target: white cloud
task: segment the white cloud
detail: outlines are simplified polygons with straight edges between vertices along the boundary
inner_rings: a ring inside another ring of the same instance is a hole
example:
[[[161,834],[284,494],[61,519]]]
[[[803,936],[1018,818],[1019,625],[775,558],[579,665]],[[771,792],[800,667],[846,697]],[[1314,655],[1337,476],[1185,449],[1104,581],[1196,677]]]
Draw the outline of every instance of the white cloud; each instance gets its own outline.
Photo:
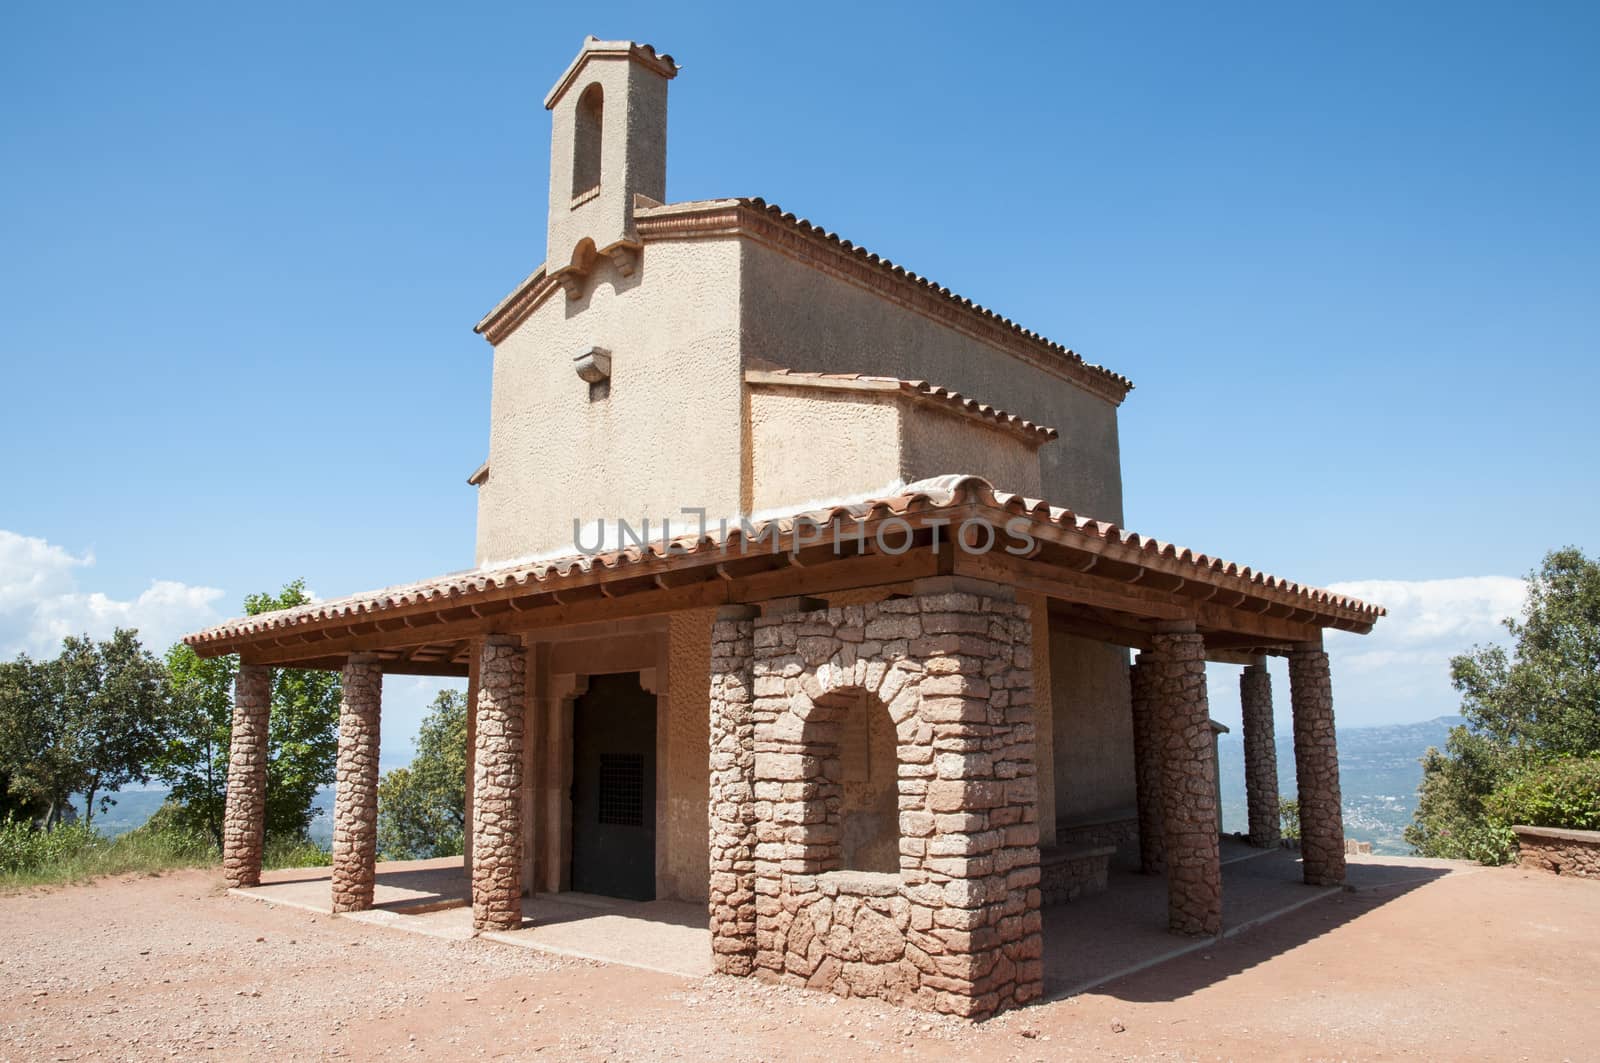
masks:
[[[8,658],[25,652],[35,656],[54,656],[64,636],[86,633],[96,637],[108,637],[116,627],[138,628],[143,644],[158,655],[185,633],[222,619],[215,605],[225,593],[217,588],[194,586],[170,580],[152,580],[148,588],[131,600],[119,600],[99,591],[85,591],[79,587],[79,574],[95,565],[93,553],[77,554],[41,539],[0,529],[0,657]]]
[[[1486,576],[1418,581],[1374,580],[1334,583],[1327,589],[1385,605],[1390,615],[1380,620],[1372,635],[1362,637],[1363,644],[1370,645],[1377,641],[1394,646],[1426,646],[1448,643],[1460,650],[1475,641],[1498,640],[1505,634],[1499,621],[1520,613],[1526,594],[1526,581],[1512,577]]]
[[[1384,605],[1389,611],[1367,636],[1329,630],[1325,642],[1330,658],[1336,715],[1340,727],[1422,721],[1459,712],[1460,697],[1450,683],[1449,658],[1484,644],[1510,645],[1502,619],[1520,614],[1527,590],[1523,579],[1489,576],[1417,581],[1381,580],[1353,581],[1331,584],[1329,589]],[[1214,665],[1208,669],[1212,716],[1238,729],[1238,668]],[[1289,690],[1286,666],[1282,658],[1272,658],[1274,701],[1280,735],[1289,732]]]
[[[1526,581],[1509,577],[1485,576],[1419,581],[1371,580],[1334,584],[1329,589],[1386,605],[1389,611],[1367,636],[1331,632],[1327,639],[1338,701],[1342,718],[1355,722],[1382,722],[1425,719],[1458,712],[1459,696],[1449,682],[1449,660],[1479,644],[1507,644],[1509,636],[1500,621],[1520,613],[1526,594]]]

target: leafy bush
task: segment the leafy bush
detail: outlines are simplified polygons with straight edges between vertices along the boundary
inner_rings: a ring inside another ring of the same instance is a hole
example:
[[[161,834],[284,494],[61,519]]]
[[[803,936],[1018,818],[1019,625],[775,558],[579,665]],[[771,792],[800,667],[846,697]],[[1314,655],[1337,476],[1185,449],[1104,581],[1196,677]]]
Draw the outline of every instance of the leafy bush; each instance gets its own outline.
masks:
[[[1289,799],[1280,800],[1280,813],[1281,833],[1283,838],[1297,841],[1300,837],[1300,824],[1299,805],[1297,800]]]
[[[215,846],[202,834],[180,828],[159,812],[150,822],[115,839],[106,839],[85,823],[59,824],[48,830],[34,830],[29,824],[9,819],[0,825],[0,886],[23,886],[75,882],[103,875],[135,873],[153,874],[172,869],[212,865],[219,859]]]
[[[1491,819],[1485,820],[1462,820],[1455,825],[1440,828],[1434,854],[1449,859],[1469,860],[1491,866],[1504,864],[1513,860],[1517,852],[1515,835],[1507,825]]]
[[[331,853],[317,846],[309,837],[302,835],[277,835],[266,838],[263,855],[263,868],[290,868],[327,866],[331,864]]]
[[[1509,618],[1503,623],[1516,644],[1509,653],[1502,645],[1481,646],[1451,660],[1451,682],[1462,694],[1463,726],[1452,728],[1445,751],[1430,749],[1425,757],[1417,809],[1404,837],[1419,855],[1504,863],[1516,850],[1509,828],[1513,824],[1600,827],[1596,761],[1600,756],[1600,573],[1600,563],[1573,547],[1547,553],[1538,571],[1530,575],[1522,619]]]
[[[34,829],[29,822],[8,817],[0,826],[0,875],[12,875],[34,871],[79,858],[85,853],[105,844],[105,840],[85,823],[61,824],[49,830]]]
[[[1600,757],[1562,759],[1523,773],[1494,792],[1485,803],[1490,819],[1506,826],[1517,824],[1531,826],[1591,830],[1600,830]]]

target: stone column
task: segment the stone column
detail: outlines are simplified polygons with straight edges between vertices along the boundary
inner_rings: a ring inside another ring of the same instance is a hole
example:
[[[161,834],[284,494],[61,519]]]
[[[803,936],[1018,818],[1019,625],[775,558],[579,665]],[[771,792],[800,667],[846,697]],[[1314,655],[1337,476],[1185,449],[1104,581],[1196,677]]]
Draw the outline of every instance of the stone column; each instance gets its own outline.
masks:
[[[744,976],[753,973],[756,947],[755,849],[753,683],[753,607],[733,606],[720,609],[712,632],[710,690],[709,908],[713,969],[719,973]]]
[[[1339,770],[1328,657],[1319,643],[1301,644],[1288,655],[1304,882],[1321,886],[1342,884],[1346,875]]]
[[[1160,738],[1156,688],[1160,663],[1155,653],[1146,651],[1139,654],[1136,662],[1130,666],[1130,681],[1141,872],[1150,875],[1161,874],[1165,867],[1164,851],[1165,847],[1161,785]]]
[[[525,685],[526,655],[520,636],[499,634],[486,636],[480,650],[479,689],[477,705],[473,820],[474,845],[472,875],[473,922],[475,931],[516,929],[521,926],[522,862],[522,782],[525,754]]]
[[[336,913],[370,909],[373,902],[377,836],[377,794],[379,766],[382,666],[375,653],[352,653],[343,669],[332,846],[332,911]]]
[[[223,829],[223,865],[226,884],[230,887],[251,887],[259,885],[263,850],[268,756],[269,709],[272,685],[272,670],[264,666],[244,664],[240,666],[236,679]]]
[[[1222,930],[1221,873],[1215,765],[1206,686],[1204,640],[1190,624],[1164,624],[1153,639],[1158,660],[1155,683],[1159,724],[1162,793],[1169,902],[1169,929],[1187,935],[1218,935]]]
[[[1250,844],[1263,848],[1276,848],[1280,841],[1280,813],[1271,683],[1264,656],[1241,671],[1240,688],[1248,814],[1248,834]]]

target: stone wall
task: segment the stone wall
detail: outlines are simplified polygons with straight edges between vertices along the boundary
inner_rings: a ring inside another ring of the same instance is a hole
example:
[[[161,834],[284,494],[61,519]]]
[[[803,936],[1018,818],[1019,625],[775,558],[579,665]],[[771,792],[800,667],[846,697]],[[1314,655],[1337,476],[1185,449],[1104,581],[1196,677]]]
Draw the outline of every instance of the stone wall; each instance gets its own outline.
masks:
[[[1139,843],[1141,872],[1151,876],[1165,871],[1165,848],[1161,758],[1161,739],[1157,709],[1157,688],[1158,672],[1154,654],[1140,653],[1138,660],[1130,666],[1130,703],[1133,728],[1137,803],[1137,832]]]
[[[1600,831],[1593,831],[1514,826],[1519,848],[1519,864],[1521,868],[1558,874],[1600,879]]]
[[[710,706],[709,879],[709,920],[715,972],[745,976],[753,972],[756,948],[755,879],[754,729],[751,714],[753,699],[753,613],[741,617],[736,606],[714,623],[712,631]]]
[[[1062,846],[1041,851],[1041,887],[1042,903],[1047,906],[1066,903],[1085,895],[1104,891],[1107,885],[1110,860],[1118,852],[1115,845],[1095,846]]]
[[[954,1014],[981,1017],[1037,997],[1042,987],[1030,611],[999,595],[974,592],[946,579],[910,597],[717,624],[713,653],[713,932],[721,970],[739,966],[744,884],[742,854],[753,838],[754,940],[748,949],[758,976],[850,996],[869,996]],[[868,873],[842,868],[840,739],[847,710],[864,702],[868,711],[887,712],[896,730],[899,874]],[[750,724],[742,719],[745,624],[752,642]],[[739,773],[746,733],[752,742],[748,775]]]
[[[1115,866],[1137,871],[1141,866],[1141,832],[1137,816],[1132,809],[1108,812],[1104,817],[1068,821],[1057,820],[1056,845],[1063,848],[1095,848],[1109,846],[1114,850],[1112,861]]]

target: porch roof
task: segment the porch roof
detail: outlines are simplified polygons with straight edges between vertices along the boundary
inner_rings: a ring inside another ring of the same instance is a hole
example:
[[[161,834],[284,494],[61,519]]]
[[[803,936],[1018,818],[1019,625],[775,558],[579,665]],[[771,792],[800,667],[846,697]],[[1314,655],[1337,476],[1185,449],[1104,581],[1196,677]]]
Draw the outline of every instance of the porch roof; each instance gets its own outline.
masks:
[[[351,652],[377,652],[390,672],[465,674],[470,642],[488,633],[532,631],[722,605],[901,583],[936,575],[969,575],[1049,596],[1052,613],[1073,632],[1129,646],[1144,646],[1158,623],[1190,622],[1206,637],[1208,652],[1218,659],[1283,651],[1297,643],[1317,640],[1326,627],[1365,634],[1385,612],[1381,606],[1287,580],[997,489],[978,476],[950,475],[912,484],[888,495],[749,522],[749,526],[606,553],[518,561],[234,620],[185,636],[184,641],[204,658],[238,652],[247,663],[319,668],[337,668]],[[1002,536],[988,553],[970,553],[953,545],[950,530],[968,520],[982,520]],[[1002,550],[1002,542],[1021,547],[1023,537],[1003,538],[1006,528],[1026,533],[1033,545],[1020,555]]]

